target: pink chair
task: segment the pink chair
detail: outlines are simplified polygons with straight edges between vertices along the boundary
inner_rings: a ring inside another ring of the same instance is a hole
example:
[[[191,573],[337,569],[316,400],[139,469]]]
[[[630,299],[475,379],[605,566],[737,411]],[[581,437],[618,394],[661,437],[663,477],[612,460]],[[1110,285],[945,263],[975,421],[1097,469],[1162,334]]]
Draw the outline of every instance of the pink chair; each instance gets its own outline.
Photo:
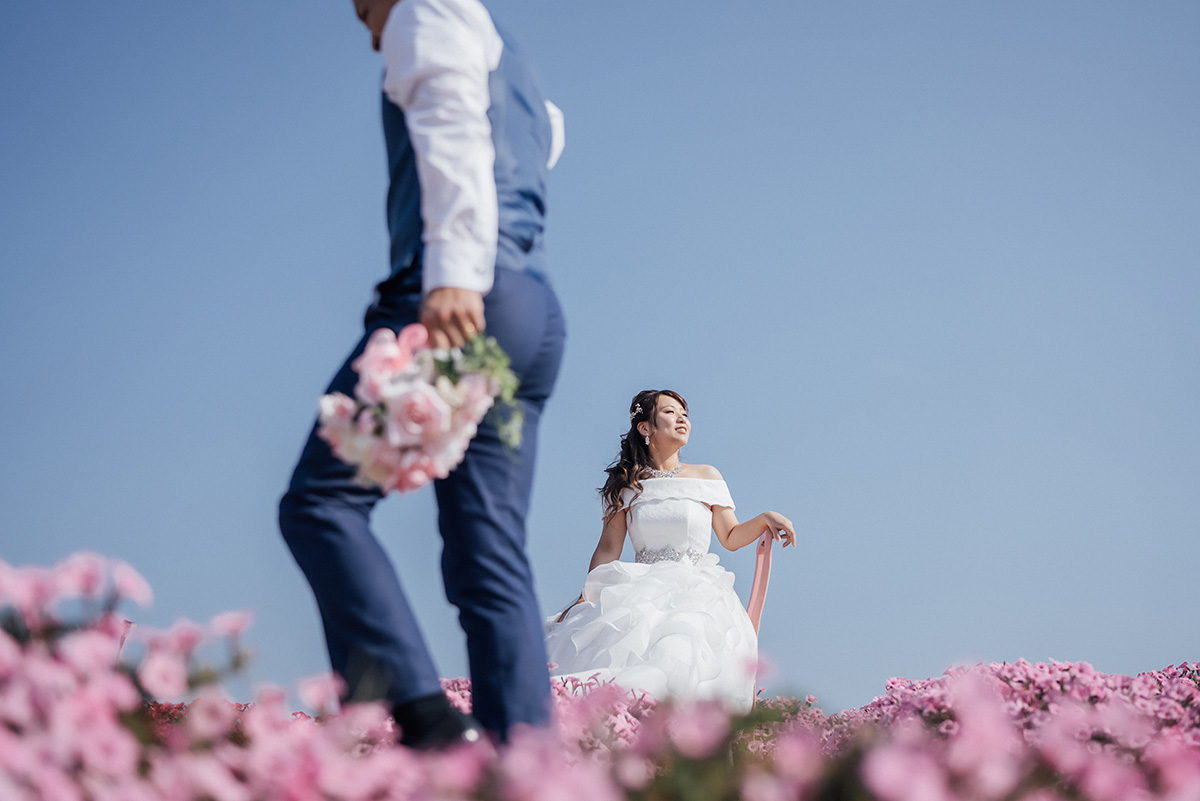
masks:
[[[762,613],[769,581],[772,547],[774,540],[773,532],[768,528],[759,539],[756,548],[756,566],[747,611],[756,633],[758,633]]]

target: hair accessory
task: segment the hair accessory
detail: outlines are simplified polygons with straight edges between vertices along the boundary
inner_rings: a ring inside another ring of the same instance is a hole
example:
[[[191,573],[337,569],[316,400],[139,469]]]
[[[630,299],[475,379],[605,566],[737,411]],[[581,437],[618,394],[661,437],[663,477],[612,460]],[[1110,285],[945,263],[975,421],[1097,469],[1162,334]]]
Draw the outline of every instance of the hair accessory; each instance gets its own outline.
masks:
[[[642,412],[642,408],[640,402],[635,405],[635,407],[630,414],[630,418],[631,422],[636,418],[636,416]]]

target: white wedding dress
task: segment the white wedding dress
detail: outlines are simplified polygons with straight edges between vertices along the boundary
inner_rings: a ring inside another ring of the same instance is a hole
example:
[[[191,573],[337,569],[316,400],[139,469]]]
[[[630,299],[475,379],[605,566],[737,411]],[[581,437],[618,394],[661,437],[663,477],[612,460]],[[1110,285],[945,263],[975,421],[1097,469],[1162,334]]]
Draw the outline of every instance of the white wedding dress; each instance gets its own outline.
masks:
[[[711,505],[734,507],[724,480],[671,477],[645,479],[642,493],[635,498],[630,488],[621,497],[627,508],[627,531],[636,554],[636,563],[615,561],[597,567],[588,574],[581,602],[573,606],[560,624],[554,615],[547,620],[546,646],[553,676],[611,681],[623,688],[646,693],[659,700],[710,699],[720,701],[730,712],[747,713],[754,702],[757,641],[751,621],[733,588],[734,576],[718,565],[718,556],[708,552],[711,538]]]

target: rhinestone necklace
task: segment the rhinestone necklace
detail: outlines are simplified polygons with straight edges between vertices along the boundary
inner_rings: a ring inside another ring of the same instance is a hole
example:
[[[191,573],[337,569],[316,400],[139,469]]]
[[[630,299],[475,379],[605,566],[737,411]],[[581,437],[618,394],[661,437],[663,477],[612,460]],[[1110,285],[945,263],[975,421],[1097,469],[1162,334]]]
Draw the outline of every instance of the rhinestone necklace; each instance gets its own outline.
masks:
[[[682,463],[678,463],[674,469],[667,471],[658,470],[648,466],[647,468],[652,478],[669,478],[677,476],[683,467]]]

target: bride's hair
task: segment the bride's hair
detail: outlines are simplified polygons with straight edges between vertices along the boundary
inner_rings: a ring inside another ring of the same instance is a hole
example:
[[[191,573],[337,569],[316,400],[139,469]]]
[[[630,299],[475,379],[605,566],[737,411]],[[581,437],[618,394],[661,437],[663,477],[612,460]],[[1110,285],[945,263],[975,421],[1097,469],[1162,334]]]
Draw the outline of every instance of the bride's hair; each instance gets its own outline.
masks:
[[[666,395],[678,401],[686,412],[688,408],[686,400],[674,390],[643,390],[634,397],[630,404],[630,428],[622,437],[618,456],[606,470],[608,477],[600,491],[606,521],[622,507],[621,496],[624,489],[631,488],[635,491],[635,497],[642,491],[641,481],[650,477],[650,461],[649,450],[636,426],[640,423],[649,421],[653,427],[653,417],[659,396]]]

